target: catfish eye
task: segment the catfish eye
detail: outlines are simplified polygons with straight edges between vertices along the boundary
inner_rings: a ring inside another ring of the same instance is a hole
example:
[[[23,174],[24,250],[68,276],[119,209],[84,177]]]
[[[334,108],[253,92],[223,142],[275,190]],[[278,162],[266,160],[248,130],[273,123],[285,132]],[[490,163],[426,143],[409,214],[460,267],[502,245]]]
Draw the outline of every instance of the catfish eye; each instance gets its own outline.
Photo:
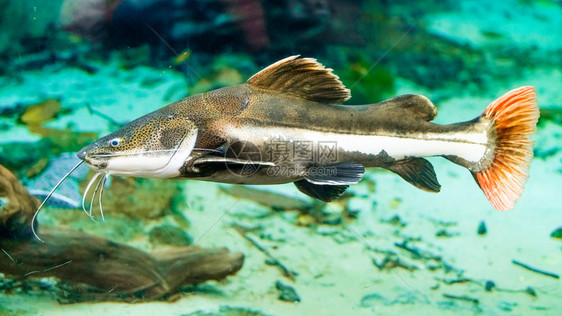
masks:
[[[110,144],[112,147],[116,147],[119,146],[120,142],[120,139],[118,138],[114,138],[116,139],[112,139],[110,142]]]

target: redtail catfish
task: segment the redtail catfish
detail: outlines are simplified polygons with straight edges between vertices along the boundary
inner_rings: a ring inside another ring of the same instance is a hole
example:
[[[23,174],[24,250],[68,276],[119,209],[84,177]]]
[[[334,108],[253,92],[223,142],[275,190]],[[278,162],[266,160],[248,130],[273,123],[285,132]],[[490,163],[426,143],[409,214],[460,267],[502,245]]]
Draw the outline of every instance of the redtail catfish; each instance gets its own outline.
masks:
[[[390,170],[420,189],[437,193],[440,189],[432,164],[422,157],[441,156],[468,169],[493,206],[499,210],[511,209],[523,190],[532,156],[533,141],[529,138],[535,131],[539,114],[534,88],[529,86],[512,90],[491,103],[480,116],[465,122],[442,125],[430,122],[437,116],[437,109],[428,98],[420,95],[405,95],[370,105],[340,105],[350,98],[350,92],[333,72],[314,59],[292,56],[279,61],[257,73],[245,83],[188,97],[139,118],[81,150],[77,156],[97,173],[87,190],[99,179],[95,187],[101,196],[108,175],[181,179],[190,179],[239,184],[277,184],[293,182],[300,191],[310,196],[327,202],[336,199],[349,185],[361,181],[365,168],[378,167]]]

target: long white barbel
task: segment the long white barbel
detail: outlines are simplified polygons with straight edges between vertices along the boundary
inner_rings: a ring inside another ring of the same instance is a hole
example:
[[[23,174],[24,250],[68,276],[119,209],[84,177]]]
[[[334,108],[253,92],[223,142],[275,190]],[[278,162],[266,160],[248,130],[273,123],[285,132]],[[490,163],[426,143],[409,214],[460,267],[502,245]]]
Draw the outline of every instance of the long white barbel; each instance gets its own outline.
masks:
[[[32,218],[31,225],[31,229],[33,234],[39,241],[43,242],[43,241],[37,234],[35,230],[34,223],[37,217],[39,212],[55,191],[66,178],[81,165],[84,161],[81,160],[56,184],[43,201],[38,208]]]

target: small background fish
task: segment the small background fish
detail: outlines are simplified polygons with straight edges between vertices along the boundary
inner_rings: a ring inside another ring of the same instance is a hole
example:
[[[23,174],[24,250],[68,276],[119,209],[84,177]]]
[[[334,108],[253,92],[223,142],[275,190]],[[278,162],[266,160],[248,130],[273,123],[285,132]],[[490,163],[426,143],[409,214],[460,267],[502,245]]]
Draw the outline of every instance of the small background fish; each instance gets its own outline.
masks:
[[[48,169],[38,177],[27,182],[26,186],[31,194],[42,200],[47,196],[52,188],[60,179],[61,173],[65,173],[76,164],[80,160],[74,155],[69,153],[65,153],[56,158],[50,160]],[[82,196],[79,190],[78,182],[85,177],[89,170],[82,166],[76,170],[73,174],[69,176],[68,180],[62,183],[56,193],[47,201],[46,205],[59,208],[78,208],[81,204]]]

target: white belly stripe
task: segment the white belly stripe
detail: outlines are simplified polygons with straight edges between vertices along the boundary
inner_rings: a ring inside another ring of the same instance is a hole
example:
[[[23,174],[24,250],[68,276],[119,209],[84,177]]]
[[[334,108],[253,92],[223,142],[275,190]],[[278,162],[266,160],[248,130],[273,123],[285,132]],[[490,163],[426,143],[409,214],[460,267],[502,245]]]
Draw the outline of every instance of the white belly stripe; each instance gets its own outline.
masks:
[[[479,162],[485,154],[487,146],[487,132],[459,133],[443,133],[413,134],[401,136],[361,135],[326,133],[299,129],[277,128],[261,128],[243,129],[229,128],[227,133],[235,137],[257,143],[276,140],[295,141],[330,142],[336,142],[338,149],[350,152],[360,152],[366,154],[379,155],[383,150],[391,157],[398,160],[407,157],[417,157],[447,155],[457,156],[472,162]]]
[[[442,135],[425,135],[423,138],[405,137],[351,135],[324,134],[318,133],[310,132],[305,134],[307,138],[312,138],[318,141],[336,141],[339,149],[343,149],[350,152],[358,151],[368,154],[376,155],[384,151],[391,157],[398,160],[408,157],[419,157],[445,155],[453,155],[464,158],[469,161],[478,162],[484,155],[486,148],[486,143],[474,143],[460,140],[463,138],[451,139],[443,138]]]

